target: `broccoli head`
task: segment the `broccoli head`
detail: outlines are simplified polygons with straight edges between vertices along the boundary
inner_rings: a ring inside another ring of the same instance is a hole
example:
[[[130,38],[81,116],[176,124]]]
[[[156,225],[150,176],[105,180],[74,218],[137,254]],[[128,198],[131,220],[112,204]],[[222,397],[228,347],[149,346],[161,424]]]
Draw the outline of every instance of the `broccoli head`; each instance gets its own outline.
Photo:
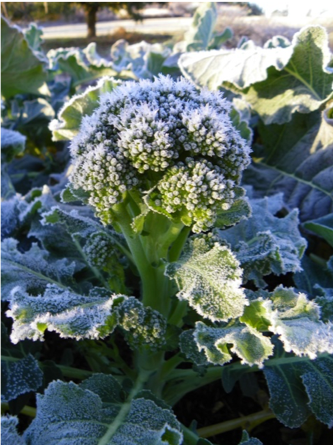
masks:
[[[249,146],[233,125],[229,116],[230,105],[220,92],[211,92],[205,89],[199,91],[186,79],[175,80],[161,75],[153,81],[125,82],[101,97],[100,105],[92,115],[84,117],[78,134],[71,143],[71,153],[73,160],[73,170],[70,178],[74,189],[82,189],[89,193],[89,201],[104,224],[112,223],[112,206],[123,202],[128,192],[137,191],[151,210],[164,214],[170,219],[182,221],[196,232],[207,230],[213,225],[218,214],[229,209],[236,198],[235,190],[240,182],[242,170],[249,164]]]

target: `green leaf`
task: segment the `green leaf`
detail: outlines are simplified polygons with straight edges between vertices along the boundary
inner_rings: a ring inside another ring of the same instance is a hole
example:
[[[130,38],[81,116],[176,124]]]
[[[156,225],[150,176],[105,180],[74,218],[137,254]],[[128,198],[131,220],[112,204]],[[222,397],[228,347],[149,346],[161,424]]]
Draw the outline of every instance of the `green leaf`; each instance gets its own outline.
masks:
[[[288,209],[299,208],[301,221],[312,220],[333,212],[333,128],[327,124],[318,111],[307,115],[295,114],[288,124],[264,126],[261,122],[258,126],[262,147],[254,146],[254,163],[244,172],[243,179],[245,183],[253,185],[257,195],[263,196],[283,192],[285,203]]]
[[[30,23],[29,28],[27,28],[24,32],[25,38],[27,41],[30,47],[33,51],[41,52],[42,51],[41,46],[43,39],[41,38],[43,34],[43,30],[34,23]]]
[[[333,331],[331,323],[325,323],[320,320],[320,308],[314,301],[308,300],[305,294],[295,292],[293,288],[286,288],[279,286],[273,292],[263,299],[259,299],[251,302],[249,306],[245,308],[244,313],[240,320],[253,328],[259,329],[263,331],[270,331],[278,335],[283,344],[286,351],[291,352],[299,356],[306,355],[312,359],[323,353],[333,353]]]
[[[2,291],[4,300],[9,299],[12,289],[19,285],[24,287],[28,291],[36,293],[41,291],[49,284],[56,284],[64,289],[68,285],[74,284],[72,277],[75,269],[75,263],[69,263],[67,259],[58,260],[52,262],[48,260],[49,253],[43,249],[39,248],[37,244],[33,243],[29,251],[22,253],[18,250],[18,241],[11,238],[7,238],[2,243]]]
[[[333,398],[333,360],[332,356],[323,356],[311,361],[307,357],[296,358],[289,354],[285,354],[277,344],[275,357],[266,362],[264,372],[270,393],[270,407],[280,422],[291,428],[296,428],[302,425],[312,412],[322,422],[332,428],[333,410],[333,406],[332,402]]]
[[[153,400],[142,397],[135,398],[140,389],[138,383],[129,394],[121,394],[119,385],[112,376],[97,374],[79,386],[73,383],[63,383],[59,381],[51,383],[43,395],[37,395],[37,415],[24,435],[28,445],[49,445],[53,443],[62,441],[69,445],[77,443],[81,445],[113,445],[130,443],[134,445],[152,444],[179,445],[183,442],[179,424],[171,410],[157,405]],[[98,382],[102,379],[103,385]]]
[[[17,94],[24,94],[28,93],[35,94],[48,94],[48,90],[45,82],[47,77],[43,67],[43,63],[33,52],[23,34],[19,28],[15,26],[11,27],[5,19],[1,17],[1,56],[2,64],[1,69],[2,97],[9,98]]]
[[[207,362],[217,365],[223,365],[233,359],[231,353],[235,353],[241,360],[241,364],[256,365],[263,368],[263,363],[273,352],[273,346],[269,338],[263,336],[260,332],[253,328],[244,325],[228,328],[210,327],[201,322],[197,322],[194,330],[192,334],[197,348],[200,353],[204,352]],[[184,342],[185,338],[182,338],[183,343],[182,348],[186,356],[199,365],[204,364],[201,358],[198,364],[196,360],[198,355],[194,349],[194,354],[191,353],[191,348],[187,351]]]
[[[47,56],[50,61],[51,69],[69,74],[72,80],[73,85],[77,86],[83,83],[87,83],[106,76],[115,76],[117,73],[106,60],[101,61],[101,59],[94,52],[93,46],[89,45],[86,50],[82,50],[79,48],[63,48],[53,49],[48,52]]]
[[[18,424],[18,418],[15,416],[2,416],[1,419],[1,441],[3,444],[14,445],[26,445],[26,444],[25,440],[21,437],[19,435],[16,428]]]
[[[323,265],[316,262],[309,257],[304,256],[302,260],[302,270],[294,275],[294,281],[297,286],[300,290],[305,292],[309,295],[313,297],[319,294],[319,289],[331,288],[333,281],[333,265],[328,262],[327,267],[323,267]]]
[[[186,47],[187,51],[198,51],[207,49],[209,44],[211,40],[217,17],[216,6],[214,2],[203,2],[196,10],[189,30],[185,33],[184,38],[186,43]]]
[[[17,131],[11,130],[5,128],[1,128],[1,156],[2,162],[9,162],[16,156],[24,151],[25,147],[26,137]]]
[[[232,31],[228,26],[222,33],[213,35],[213,37],[211,41],[210,42],[208,49],[210,50],[215,49],[219,49],[225,42],[233,37],[233,33]]]
[[[258,287],[265,287],[266,285],[263,276],[273,273],[277,275],[284,274],[288,272],[296,272],[301,270],[300,261],[307,244],[305,239],[301,237],[298,228],[298,213],[296,209],[283,218],[278,218],[273,215],[283,206],[281,195],[276,195],[268,198],[250,200],[252,211],[252,216],[233,227],[219,232],[219,237],[230,244],[232,250],[240,262],[244,272],[243,281],[253,280]]]
[[[333,247],[333,213],[332,213],[318,219],[306,222],[304,225],[304,227],[322,237],[323,238]]]
[[[228,88],[242,94],[266,124],[276,123],[281,124],[290,121],[293,112],[308,113],[317,109],[332,97],[332,89],[333,73],[329,72],[326,68],[330,60],[330,53],[328,43],[328,37],[325,29],[319,26],[310,26],[295,34],[291,45],[283,47],[279,46],[275,48],[268,44],[266,48],[253,47],[249,49],[223,50],[209,53],[185,54],[179,59],[180,67],[185,76],[189,78],[201,86],[207,86],[212,89],[216,89],[221,86]]]
[[[216,242],[211,248],[204,237],[194,237],[187,244],[178,262],[170,263],[166,266],[166,275],[175,280],[180,290],[177,295],[179,299],[187,301],[199,314],[213,321],[226,321],[231,318],[235,318],[241,315],[247,302],[244,292],[240,287],[242,271],[239,266],[239,263],[227,247]]]
[[[1,400],[7,402],[16,399],[19,395],[38,390],[43,385],[43,374],[39,367],[36,359],[30,354],[18,361],[3,361],[1,368],[1,377],[2,381]]]
[[[78,340],[85,338],[102,338],[112,333],[117,325],[117,313],[112,311],[113,305],[117,305],[127,297],[112,294],[104,288],[95,288],[91,290],[89,296],[80,295],[68,289],[64,289],[54,284],[47,286],[43,295],[31,296],[19,286],[15,287],[11,293],[10,308],[6,315],[14,319],[11,341],[16,343],[27,338],[34,340],[43,340],[43,336],[46,329],[59,333],[62,338],[74,338]]]
[[[6,200],[2,200],[1,205],[1,235],[2,239],[12,236],[16,230],[20,225],[19,217],[20,213],[19,207],[22,203],[25,207],[26,204],[20,195],[15,195],[10,199]]]
[[[110,78],[104,78],[99,81],[95,87],[88,87],[83,94],[73,96],[59,112],[57,120],[51,122],[49,127],[53,135],[53,140],[57,141],[62,140],[70,140],[78,133],[83,116],[88,115],[90,116],[99,105],[99,99],[102,94],[112,91],[120,82]]]

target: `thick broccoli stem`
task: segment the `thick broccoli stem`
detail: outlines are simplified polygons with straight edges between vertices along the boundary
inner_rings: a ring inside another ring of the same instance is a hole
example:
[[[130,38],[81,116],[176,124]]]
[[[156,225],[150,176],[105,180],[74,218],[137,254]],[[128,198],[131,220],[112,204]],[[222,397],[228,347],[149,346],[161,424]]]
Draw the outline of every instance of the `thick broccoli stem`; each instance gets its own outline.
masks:
[[[146,219],[144,231],[140,234],[135,233],[131,225],[140,208],[131,198],[122,203],[113,206],[112,210],[116,217],[117,223],[121,230],[125,238],[140,276],[142,289],[142,301],[145,305],[157,310],[165,316],[169,316],[171,305],[172,284],[167,276],[164,275],[165,269],[165,262],[168,258],[170,246],[174,247],[173,258],[178,256],[189,233],[188,229],[184,227],[182,223],[174,223],[162,215],[151,212]]]

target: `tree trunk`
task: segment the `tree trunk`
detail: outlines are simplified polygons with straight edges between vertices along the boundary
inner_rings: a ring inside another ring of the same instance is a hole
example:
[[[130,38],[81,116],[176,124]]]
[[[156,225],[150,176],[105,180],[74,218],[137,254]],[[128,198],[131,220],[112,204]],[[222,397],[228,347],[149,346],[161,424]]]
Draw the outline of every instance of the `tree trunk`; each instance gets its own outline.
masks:
[[[3,2],[1,2],[1,6],[2,12],[6,19],[10,18],[8,16],[7,7],[6,9],[6,4]]]
[[[87,23],[88,31],[87,36],[88,38],[92,38],[96,37],[96,19],[97,9],[99,8],[93,7],[87,9]]]

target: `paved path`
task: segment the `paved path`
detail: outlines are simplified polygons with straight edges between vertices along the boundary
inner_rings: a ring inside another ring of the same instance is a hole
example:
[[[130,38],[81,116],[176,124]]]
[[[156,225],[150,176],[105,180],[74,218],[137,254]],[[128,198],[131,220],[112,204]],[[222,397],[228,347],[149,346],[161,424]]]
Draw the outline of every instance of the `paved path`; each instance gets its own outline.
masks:
[[[127,31],[131,32],[146,33],[169,33],[182,32],[188,29],[191,23],[192,19],[191,17],[177,17],[173,18],[162,18],[146,19],[141,22],[135,22],[132,20],[119,20],[97,23],[96,28],[97,37],[113,33],[117,28],[122,27]],[[70,24],[55,26],[48,26],[44,27],[40,25],[43,29],[43,37],[46,39],[66,38],[64,37],[76,38],[85,37],[87,33],[87,26],[83,23],[78,24]]]

